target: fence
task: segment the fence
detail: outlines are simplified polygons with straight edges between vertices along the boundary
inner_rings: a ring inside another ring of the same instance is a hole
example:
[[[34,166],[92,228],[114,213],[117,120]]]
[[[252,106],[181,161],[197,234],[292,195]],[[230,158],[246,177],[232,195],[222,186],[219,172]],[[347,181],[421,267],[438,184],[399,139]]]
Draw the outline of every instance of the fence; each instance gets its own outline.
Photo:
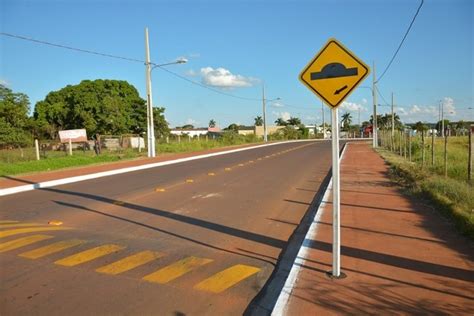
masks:
[[[473,180],[472,160],[473,158],[473,132],[471,128],[467,136],[452,136],[446,135],[443,137],[437,136],[436,133],[426,131],[415,133],[411,130],[395,130],[392,136],[391,130],[381,130],[379,134],[379,144],[383,147],[411,162],[416,164],[421,168],[440,175],[462,181],[466,181],[472,184]]]

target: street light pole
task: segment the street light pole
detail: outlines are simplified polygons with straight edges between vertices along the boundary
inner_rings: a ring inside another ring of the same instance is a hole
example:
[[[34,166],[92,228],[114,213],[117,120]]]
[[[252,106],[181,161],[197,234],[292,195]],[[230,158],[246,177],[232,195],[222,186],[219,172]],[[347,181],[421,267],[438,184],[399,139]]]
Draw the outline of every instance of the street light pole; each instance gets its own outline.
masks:
[[[263,115],[263,122],[264,138],[264,142],[266,142],[268,141],[267,136],[266,116],[266,110],[265,93],[265,87],[263,83],[262,88],[262,97]]]
[[[156,153],[155,152],[155,139],[154,135],[153,112],[152,96],[151,77],[151,68],[149,47],[149,43],[148,28],[145,28],[145,41],[146,61],[145,66],[146,64],[146,77],[147,99],[147,133],[148,157],[155,157]]]
[[[323,139],[325,139],[325,134],[326,136],[325,129],[325,122],[324,109],[324,105],[322,100],[321,102],[322,118],[322,127],[323,135]]]
[[[377,105],[376,86],[375,67],[375,63],[374,61],[372,70],[373,70],[373,83],[372,87],[373,101],[373,148],[377,148],[378,147],[378,143],[377,120]]]

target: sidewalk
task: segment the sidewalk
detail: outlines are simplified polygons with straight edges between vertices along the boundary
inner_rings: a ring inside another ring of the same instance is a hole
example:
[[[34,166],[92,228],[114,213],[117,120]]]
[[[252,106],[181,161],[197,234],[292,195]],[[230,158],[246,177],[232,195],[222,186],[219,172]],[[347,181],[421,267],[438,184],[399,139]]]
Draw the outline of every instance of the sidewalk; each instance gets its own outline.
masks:
[[[342,271],[348,275],[346,279],[332,280],[324,274],[332,268],[332,195],[328,198],[316,225],[316,232],[305,243],[307,254],[306,258],[298,258],[294,267],[300,268],[296,281],[290,294],[282,312],[287,315],[370,314],[435,314],[474,315],[474,247],[467,240],[457,234],[452,226],[436,212],[415,199],[401,194],[397,186],[392,185],[387,176],[388,168],[381,157],[366,144],[350,144],[346,150],[341,169],[341,257]]]
[[[33,174],[15,176],[17,175],[0,177],[0,190],[3,189],[16,187],[28,184],[33,184],[42,182],[62,179],[72,177],[97,173],[107,171],[125,168],[145,165],[154,163],[191,157],[201,155],[214,153],[261,145],[263,144],[248,144],[224,147],[201,151],[184,153],[169,154],[165,154],[152,158],[141,158],[130,160],[108,163],[93,165],[76,167],[53,171],[42,172]]]

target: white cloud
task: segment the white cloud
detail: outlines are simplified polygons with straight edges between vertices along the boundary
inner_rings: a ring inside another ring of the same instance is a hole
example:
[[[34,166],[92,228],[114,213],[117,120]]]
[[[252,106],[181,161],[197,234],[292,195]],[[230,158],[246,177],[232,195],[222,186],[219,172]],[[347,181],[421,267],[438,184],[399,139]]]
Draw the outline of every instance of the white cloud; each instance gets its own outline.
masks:
[[[203,83],[207,85],[222,88],[248,87],[252,86],[254,82],[258,81],[257,79],[240,75],[233,74],[228,70],[224,68],[220,67],[219,68],[205,67],[206,68],[201,68],[200,73],[201,74]]]
[[[193,77],[194,77],[198,75],[198,73],[192,69],[189,70],[184,73],[188,76]]]
[[[444,111],[444,116],[455,116],[456,114],[456,109],[455,107],[453,98],[448,97],[444,97],[443,102],[442,100]]]
[[[367,104],[368,100],[365,98],[363,98],[362,101],[363,104]]]
[[[291,118],[291,114],[288,112],[274,112],[276,111],[272,112],[277,118],[282,118],[284,120],[289,120]]]
[[[279,108],[284,107],[284,104],[281,103],[277,101],[273,102],[271,104],[272,107],[275,107]]]
[[[345,110],[354,112],[359,110],[360,109],[362,111],[366,111],[366,108],[361,105],[361,104],[349,102],[344,101],[341,106],[341,108],[345,109]]]
[[[185,123],[186,124],[195,125],[199,123],[199,122],[191,118],[188,118]]]

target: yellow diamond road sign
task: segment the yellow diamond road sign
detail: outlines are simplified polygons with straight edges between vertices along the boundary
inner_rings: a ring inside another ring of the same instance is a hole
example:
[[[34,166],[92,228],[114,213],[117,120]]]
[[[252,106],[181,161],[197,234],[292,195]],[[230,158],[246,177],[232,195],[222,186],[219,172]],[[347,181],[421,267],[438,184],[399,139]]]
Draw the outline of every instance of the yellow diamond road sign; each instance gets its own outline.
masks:
[[[334,108],[339,106],[342,102],[363,80],[369,74],[369,67],[360,60],[350,51],[335,39],[330,39],[327,43],[303,70],[300,75],[300,79],[310,90],[323,99],[325,103]]]

